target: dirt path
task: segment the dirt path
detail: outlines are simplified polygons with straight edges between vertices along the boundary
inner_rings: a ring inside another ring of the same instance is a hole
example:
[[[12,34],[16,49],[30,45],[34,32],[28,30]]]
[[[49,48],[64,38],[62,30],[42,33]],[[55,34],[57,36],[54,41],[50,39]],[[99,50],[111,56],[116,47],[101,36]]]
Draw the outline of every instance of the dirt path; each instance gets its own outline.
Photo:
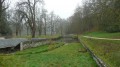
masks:
[[[116,39],[108,38],[104,38],[94,37],[88,36],[84,36],[82,37],[94,39],[106,40],[114,40],[119,41],[120,39]]]

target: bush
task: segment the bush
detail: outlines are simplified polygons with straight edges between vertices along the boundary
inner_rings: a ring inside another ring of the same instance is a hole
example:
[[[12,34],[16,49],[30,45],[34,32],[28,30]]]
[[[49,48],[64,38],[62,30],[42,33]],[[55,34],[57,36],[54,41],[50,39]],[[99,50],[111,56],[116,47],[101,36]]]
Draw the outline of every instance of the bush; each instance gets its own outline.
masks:
[[[111,25],[113,26],[109,26],[104,30],[107,32],[113,33],[118,32],[120,32],[120,26],[118,25]]]

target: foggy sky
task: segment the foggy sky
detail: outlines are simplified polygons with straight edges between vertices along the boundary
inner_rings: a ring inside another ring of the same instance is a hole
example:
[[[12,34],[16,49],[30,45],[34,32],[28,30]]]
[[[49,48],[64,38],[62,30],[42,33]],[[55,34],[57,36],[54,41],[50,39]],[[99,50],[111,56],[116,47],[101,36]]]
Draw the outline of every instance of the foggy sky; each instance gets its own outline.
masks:
[[[82,0],[44,0],[45,4],[45,8],[49,11],[48,12],[54,11],[53,12],[58,15],[62,18],[67,18],[73,14],[75,9],[77,6],[82,4]],[[10,0],[11,3],[10,4],[11,7],[15,7],[15,3],[20,0]]]

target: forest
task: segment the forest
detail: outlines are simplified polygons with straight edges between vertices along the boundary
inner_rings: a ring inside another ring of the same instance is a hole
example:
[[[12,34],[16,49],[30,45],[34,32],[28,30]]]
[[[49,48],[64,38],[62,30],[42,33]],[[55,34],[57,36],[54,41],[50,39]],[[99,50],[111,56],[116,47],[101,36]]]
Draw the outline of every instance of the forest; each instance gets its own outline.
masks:
[[[10,3],[5,0],[0,0],[0,34],[4,36],[10,36],[8,35],[17,36],[21,36],[30,35],[33,37],[35,37],[35,35],[47,35],[64,34],[80,34],[85,32],[98,31],[103,31],[112,33],[116,32],[120,32],[120,1],[118,0],[84,0],[82,6],[77,6],[74,12],[74,14],[66,19],[63,19],[59,17],[60,16],[54,14],[54,12],[52,12],[48,14],[46,9],[44,7],[44,1],[40,0],[29,1],[31,0],[21,1],[17,2],[16,7],[15,5],[14,9],[9,9],[9,5]]]
[[[67,21],[66,20],[61,18],[57,15],[54,14],[54,12],[52,12],[48,14],[46,9],[44,9],[44,1],[40,0],[32,0],[34,1],[29,0],[25,1],[21,1],[17,2],[16,7],[15,5],[14,9],[9,9],[9,5],[10,3],[5,0],[0,0],[0,32],[1,36],[25,36],[30,35],[31,37],[35,37],[35,35],[45,35],[50,34],[48,35],[58,34],[62,34],[63,32],[63,26],[65,26],[65,24],[63,24]]]
[[[67,28],[68,28],[68,31],[65,32],[69,33],[75,33],[77,34],[86,32],[97,31],[102,31],[111,33],[120,32],[120,12],[119,14],[120,10],[120,1],[118,0],[85,0],[84,5],[82,7],[78,6],[75,11],[74,14],[75,15],[72,15],[69,19],[68,17],[69,24]],[[70,30],[72,31],[69,31]]]

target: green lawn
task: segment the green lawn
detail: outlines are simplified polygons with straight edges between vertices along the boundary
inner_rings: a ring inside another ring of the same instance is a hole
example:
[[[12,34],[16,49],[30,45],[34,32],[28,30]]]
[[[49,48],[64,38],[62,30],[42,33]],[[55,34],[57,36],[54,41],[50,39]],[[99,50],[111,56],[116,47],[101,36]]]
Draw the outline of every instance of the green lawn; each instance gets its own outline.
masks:
[[[119,63],[120,57],[120,41],[105,40],[101,40],[93,39],[88,38],[80,37],[82,42],[86,45],[98,56],[108,65],[110,66],[108,67],[119,67],[120,65],[120,61]],[[120,33],[113,33],[114,34],[110,33],[103,33],[105,34],[101,33],[92,33],[94,34],[91,33],[87,35],[90,35],[88,36],[92,35],[94,37],[105,37],[103,36],[107,37],[110,36],[112,38],[116,38],[116,36],[120,36],[119,34],[120,34]]]
[[[28,49],[20,52],[16,52],[15,54],[11,55],[1,55],[0,58],[0,66],[5,67],[98,67],[97,65],[88,52],[79,52],[80,50],[84,50],[84,48],[78,43],[71,43],[64,45],[56,49],[47,51],[46,52],[38,53],[44,50],[50,49],[57,45],[58,44],[54,45],[50,45],[42,46],[35,48]],[[20,54],[22,55],[19,55]]]
[[[120,32],[116,33],[112,33],[102,32],[93,32],[89,33],[86,33],[83,35],[88,36],[96,37],[109,38],[119,38],[120,40]]]

